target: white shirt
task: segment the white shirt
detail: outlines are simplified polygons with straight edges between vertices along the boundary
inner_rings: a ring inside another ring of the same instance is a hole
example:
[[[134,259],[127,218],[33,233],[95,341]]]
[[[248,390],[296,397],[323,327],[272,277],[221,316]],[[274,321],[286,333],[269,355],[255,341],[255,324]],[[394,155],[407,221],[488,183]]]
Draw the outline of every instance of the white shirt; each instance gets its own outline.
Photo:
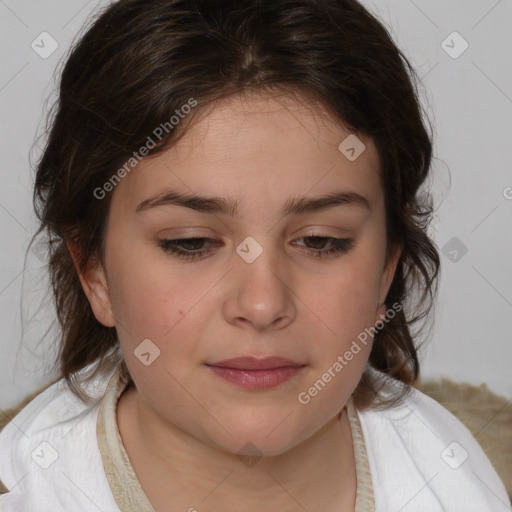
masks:
[[[512,510],[505,488],[483,451],[466,427],[441,405],[417,390],[412,389],[402,404],[385,410],[370,409],[358,412],[371,472],[376,512],[503,512]],[[98,411],[112,374],[98,377],[84,387],[94,399],[92,405],[85,405],[73,395],[62,380],[49,387],[24,408],[0,433],[0,479],[11,492],[0,496],[0,512],[121,512],[110,488],[98,444],[97,427]],[[397,393],[400,384],[375,371],[382,381],[384,394]]]

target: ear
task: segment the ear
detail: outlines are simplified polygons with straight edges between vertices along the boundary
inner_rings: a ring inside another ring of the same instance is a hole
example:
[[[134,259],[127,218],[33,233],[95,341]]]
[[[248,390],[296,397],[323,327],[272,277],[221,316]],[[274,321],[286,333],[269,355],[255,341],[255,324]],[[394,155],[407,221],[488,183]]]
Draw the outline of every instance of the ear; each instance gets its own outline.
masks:
[[[403,251],[403,245],[396,245],[392,252],[387,259],[382,273],[380,287],[378,304],[377,305],[377,315],[374,322],[376,322],[384,317],[386,312],[386,307],[385,300],[393,281],[398,263]]]
[[[87,267],[86,272],[81,271],[78,263],[79,259],[79,249],[78,245],[67,240],[66,243],[85,293],[87,297],[94,315],[101,324],[107,327],[114,327],[115,323],[108,285],[103,266],[100,261],[91,262]]]

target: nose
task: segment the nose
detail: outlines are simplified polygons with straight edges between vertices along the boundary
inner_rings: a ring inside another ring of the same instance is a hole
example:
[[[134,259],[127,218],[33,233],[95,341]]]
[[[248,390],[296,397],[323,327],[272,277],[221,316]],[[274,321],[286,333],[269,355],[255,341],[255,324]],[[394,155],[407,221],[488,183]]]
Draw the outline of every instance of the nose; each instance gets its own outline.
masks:
[[[230,282],[226,298],[223,307],[223,314],[229,323],[242,327],[246,325],[260,331],[265,330],[282,329],[294,321],[297,312],[296,303],[296,296],[293,291],[293,278],[285,260],[281,258],[270,248],[270,244],[264,245],[260,243],[262,251],[257,258],[253,260],[245,258],[242,251],[234,255],[234,267],[230,274]]]

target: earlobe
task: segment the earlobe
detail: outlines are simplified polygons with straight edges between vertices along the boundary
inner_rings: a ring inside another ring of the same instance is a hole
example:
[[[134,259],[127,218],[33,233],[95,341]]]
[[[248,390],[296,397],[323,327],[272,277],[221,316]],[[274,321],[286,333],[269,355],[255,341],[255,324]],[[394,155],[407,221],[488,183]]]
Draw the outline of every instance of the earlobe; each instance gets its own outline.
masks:
[[[79,246],[67,240],[66,243],[84,291],[87,297],[95,317],[101,324],[107,327],[115,327],[115,322],[111,302],[108,284],[106,278],[103,266],[100,262],[95,262],[90,264],[85,272],[82,272],[78,263],[79,259]]]

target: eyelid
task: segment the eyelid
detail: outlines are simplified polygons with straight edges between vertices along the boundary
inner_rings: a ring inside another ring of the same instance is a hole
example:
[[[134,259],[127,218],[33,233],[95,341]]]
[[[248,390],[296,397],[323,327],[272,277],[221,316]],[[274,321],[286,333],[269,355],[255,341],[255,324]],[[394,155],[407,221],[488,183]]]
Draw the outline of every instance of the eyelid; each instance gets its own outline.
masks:
[[[328,226],[322,227],[316,226],[308,227],[309,226],[297,230],[288,237],[288,241],[292,241],[298,238],[318,237],[323,238],[345,239],[354,237],[353,231],[347,229],[330,227]],[[203,228],[209,232],[207,233],[198,233],[196,230],[183,233],[182,228],[177,228],[175,229],[166,229],[158,232],[159,240],[179,240],[202,239],[206,239],[210,242],[222,242],[222,235],[218,236],[207,228]],[[329,228],[337,231],[337,233],[328,233]],[[301,231],[305,228],[305,232]],[[172,230],[172,234],[168,232]]]
[[[295,239],[300,240],[311,238],[318,238],[328,244],[328,248],[323,248],[317,249],[313,248],[309,248],[304,245],[305,249],[299,251],[310,257],[325,259],[333,259],[338,258],[352,250],[355,244],[355,238],[343,238],[320,235],[304,235]],[[193,237],[186,237],[170,239],[159,239],[158,244],[163,251],[171,254],[177,258],[186,261],[193,261],[197,259],[205,259],[212,255],[213,249],[195,249],[189,250],[178,247],[190,240],[198,240],[207,244],[214,245],[220,241],[207,237]]]
[[[171,238],[175,239],[182,238],[216,238],[217,236],[211,228],[199,226],[194,226],[192,227],[168,228],[161,230],[156,233],[159,237]]]

